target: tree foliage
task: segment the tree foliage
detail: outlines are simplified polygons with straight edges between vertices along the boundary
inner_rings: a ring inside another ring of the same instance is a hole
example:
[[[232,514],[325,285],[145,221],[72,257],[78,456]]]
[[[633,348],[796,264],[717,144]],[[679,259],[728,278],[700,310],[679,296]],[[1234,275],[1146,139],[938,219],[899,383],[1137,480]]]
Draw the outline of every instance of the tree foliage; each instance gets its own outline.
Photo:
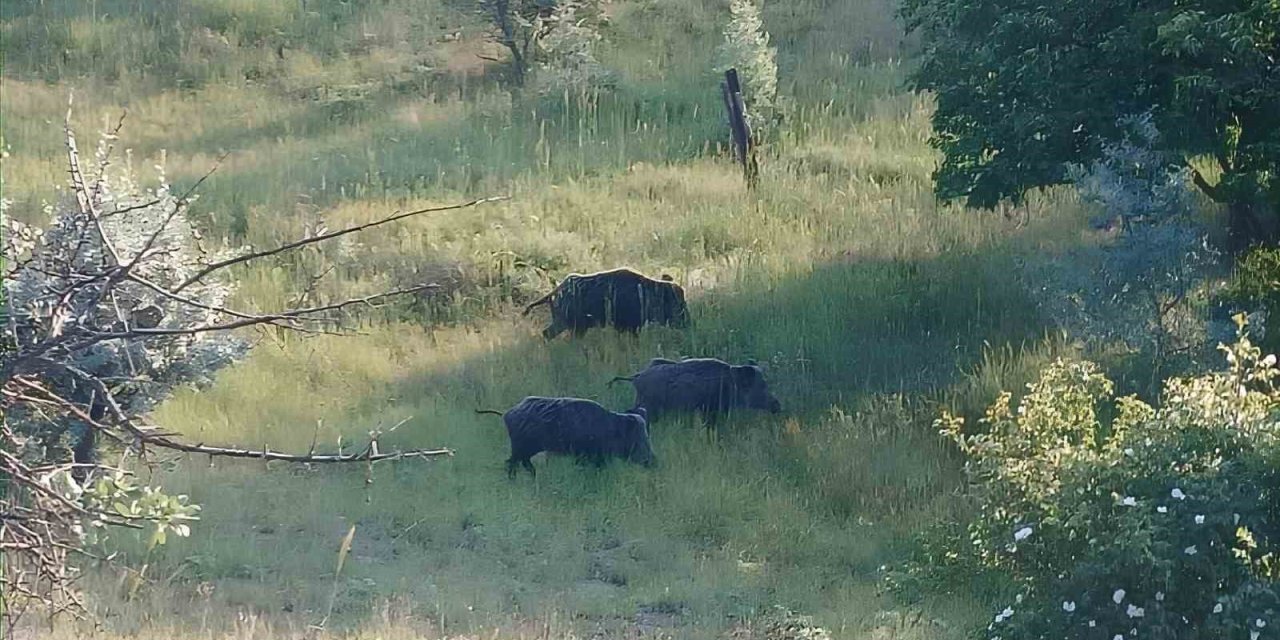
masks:
[[[1234,345],[1222,347],[1227,367],[1198,377],[1167,380],[1160,406],[1151,406],[1133,397],[1115,398],[1112,384],[1093,363],[1059,361],[1045,370],[1016,406],[1007,392],[990,407],[976,434],[965,428],[962,420],[946,414],[938,424],[966,455],[966,470],[980,514],[970,526],[968,541],[949,541],[952,556],[968,558],[977,567],[1004,575],[1016,595],[998,609],[984,636],[1007,639],[1070,638],[1112,640],[1119,638],[1215,639],[1271,637],[1280,614],[1280,455],[1280,374],[1275,356],[1265,356],[1244,334],[1245,317],[1237,316],[1242,335]]]
[[[470,0],[491,26],[493,40],[508,50],[509,83],[516,88],[523,88],[532,80],[537,79],[538,89],[545,92],[557,90],[579,90],[592,85],[605,83],[609,77],[594,55],[595,45],[601,39],[598,27],[603,17],[597,0]]]
[[[1018,199],[1027,189],[1068,181],[1067,163],[1086,165],[1101,157],[1105,146],[1124,137],[1117,125],[1123,117],[1150,112],[1163,136],[1162,147],[1181,163],[1192,168],[1194,158],[1205,157],[1214,165],[1214,171],[1192,169],[1196,184],[1213,199],[1231,205],[1235,231],[1255,237],[1268,235],[1280,200],[1280,44],[1280,6],[1270,0],[1160,0],[1145,3],[1081,0],[1045,3],[1026,0],[907,0],[902,11],[909,28],[923,35],[924,50],[914,83],[937,94],[933,142],[944,154],[935,185],[940,197],[965,197],[971,205],[988,207],[1005,198]]]
[[[734,67],[738,70],[743,88],[743,99],[747,112],[748,122],[753,132],[758,135],[766,134],[781,116],[777,84],[778,80],[778,69],[776,59],[776,49],[770,45],[770,37],[763,23],[759,0],[730,0],[730,19],[724,30],[724,39],[719,52],[721,71]]]
[[[1252,306],[1258,306],[1265,316],[1266,331],[1259,342],[1264,349],[1274,353],[1280,352],[1280,248],[1268,247],[1257,247],[1241,256],[1236,265],[1235,272],[1225,292],[1225,299]]]
[[[43,212],[50,223],[44,230],[9,219],[4,254],[21,262],[5,282],[14,338],[23,347],[69,324],[94,327],[154,329],[159,326],[204,326],[222,321],[226,302],[234,291],[234,283],[222,274],[192,282],[178,297],[165,294],[190,279],[205,262],[227,256],[205,254],[187,214],[197,195],[173,193],[159,164],[156,185],[147,189],[138,184],[132,162],[112,166],[107,161],[114,135],[102,137],[95,154],[95,166],[103,167],[101,175],[89,175],[97,209],[116,213],[95,220],[82,214],[74,190],[64,191],[62,198]],[[149,341],[104,340],[75,351],[70,363],[80,371],[110,382],[111,393],[122,408],[134,414],[145,413],[177,385],[207,381],[216,371],[247,352],[248,343],[231,333],[165,335]],[[78,277],[116,259],[135,261],[129,277],[111,289],[110,299],[99,300],[100,289],[74,286]],[[67,397],[90,405],[94,390],[67,378],[57,385]],[[49,291],[68,291],[73,295],[60,307],[50,305]]]
[[[1149,357],[1153,377],[1174,359],[1188,365],[1210,347],[1198,308],[1204,301],[1204,277],[1216,264],[1218,256],[1206,243],[1206,231],[1195,217],[1194,194],[1187,179],[1188,170],[1169,159],[1150,113],[1118,122],[1123,138],[1104,145],[1099,159],[1087,166],[1071,165],[1066,169],[1084,201],[1099,209],[1092,226],[1098,231],[1098,241],[1055,256],[1033,255],[1024,262],[1024,282],[1046,317],[1054,320],[1076,339],[1107,348],[1117,342]],[[1152,392],[1161,379],[1154,377]],[[1226,339],[1230,339],[1232,328],[1228,325]]]
[[[598,8],[587,2],[571,0],[562,0],[546,21],[546,34],[538,40],[540,54],[535,79],[539,91],[544,94],[563,92],[579,93],[606,86],[611,82],[611,76],[598,59],[595,52],[597,43],[602,39],[595,23],[599,16]]]

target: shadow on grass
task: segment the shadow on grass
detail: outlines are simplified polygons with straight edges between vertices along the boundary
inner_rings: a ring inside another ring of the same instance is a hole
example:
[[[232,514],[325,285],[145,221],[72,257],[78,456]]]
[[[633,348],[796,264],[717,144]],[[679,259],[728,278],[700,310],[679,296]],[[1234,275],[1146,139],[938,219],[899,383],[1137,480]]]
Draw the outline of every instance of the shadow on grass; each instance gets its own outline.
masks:
[[[395,397],[433,389],[473,389],[472,398],[487,406],[505,406],[533,393],[575,394],[605,400],[619,407],[628,403],[625,392],[607,390],[604,383],[615,375],[636,371],[652,357],[715,357],[737,362],[753,357],[765,366],[774,391],[793,416],[853,405],[860,396],[888,393],[927,394],[943,389],[982,360],[984,349],[1008,344],[1019,345],[1041,339],[1044,328],[1031,301],[1008,282],[1013,263],[1000,253],[956,253],[926,260],[852,260],[820,266],[791,276],[758,275],[745,270],[734,284],[692,300],[693,326],[685,332],[651,326],[636,338],[607,329],[591,331],[585,338],[543,342],[530,326],[528,338],[439,371],[425,370],[402,381]],[[502,374],[501,369],[512,363],[535,365],[528,379]]]
[[[427,360],[349,413],[393,421],[405,414],[415,418],[383,442],[385,447],[447,445],[458,451],[455,458],[425,465],[408,462],[376,467],[371,486],[363,482],[364,469],[282,470],[262,474],[246,464],[220,463],[216,471],[187,466],[163,480],[166,487],[206,505],[206,521],[193,539],[165,547],[149,560],[165,575],[188,566],[176,583],[185,590],[211,580],[228,607],[247,601],[269,610],[317,611],[327,606],[334,545],[352,523],[358,531],[332,625],[359,625],[386,598],[402,599],[455,634],[560,613],[581,624],[631,626],[646,610],[669,610],[678,637],[714,637],[732,623],[779,604],[818,615],[825,625],[859,627],[888,604],[876,596],[876,569],[893,558],[893,546],[922,524],[958,517],[949,495],[958,480],[956,461],[929,426],[932,408],[913,399],[938,394],[981,359],[984,346],[1032,341],[1039,332],[1029,302],[1007,286],[1009,263],[1000,252],[968,252],[925,260],[851,260],[769,277],[746,265],[735,283],[693,301],[694,325],[689,331],[651,328],[634,337],[599,329],[578,340],[541,341],[531,320],[491,324],[492,334],[469,333],[451,348],[467,352],[437,363]],[[509,445],[500,419],[473,414],[475,408],[505,409],[526,395],[575,395],[621,409],[632,402],[625,384],[609,390],[604,383],[658,355],[761,359],[786,410],[782,416],[736,413],[711,438],[689,418],[656,422],[652,431],[661,466],[650,471],[627,463],[585,468],[566,458],[538,459],[539,476],[507,481],[503,468]]]

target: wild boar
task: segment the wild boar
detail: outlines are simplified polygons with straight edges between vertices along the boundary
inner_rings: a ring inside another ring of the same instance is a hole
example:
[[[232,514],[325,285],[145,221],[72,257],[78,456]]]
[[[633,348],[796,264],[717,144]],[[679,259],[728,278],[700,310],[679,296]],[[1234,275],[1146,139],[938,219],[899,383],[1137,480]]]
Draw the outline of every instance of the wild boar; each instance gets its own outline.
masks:
[[[623,458],[646,466],[652,466],[656,459],[650,443],[646,412],[642,408],[621,414],[611,411],[591,400],[572,398],[554,398],[529,396],[504,413],[485,409],[476,412],[501,415],[510,438],[511,456],[506,462],[508,475],[514,478],[517,464],[521,465],[536,477],[531,458],[539,452],[566,453],[601,464],[609,457]]]
[[[656,281],[631,269],[621,268],[592,274],[570,274],[552,291],[526,307],[523,314],[527,315],[537,306],[549,304],[552,323],[543,330],[544,338],[553,339],[565,330],[571,330],[574,336],[580,336],[591,327],[608,326],[634,333],[646,324],[655,323],[680,327],[687,325],[688,311],[683,289],[667,275]]]
[[[732,365],[715,358],[694,358],[677,361],[655,357],[644,370],[629,376],[615,377],[609,384],[622,380],[630,381],[635,389],[635,407],[646,409],[653,420],[668,412],[699,412],[709,426],[715,423],[718,416],[736,408],[747,408],[779,413],[782,405],[770,391],[762,369],[753,359],[742,365]]]

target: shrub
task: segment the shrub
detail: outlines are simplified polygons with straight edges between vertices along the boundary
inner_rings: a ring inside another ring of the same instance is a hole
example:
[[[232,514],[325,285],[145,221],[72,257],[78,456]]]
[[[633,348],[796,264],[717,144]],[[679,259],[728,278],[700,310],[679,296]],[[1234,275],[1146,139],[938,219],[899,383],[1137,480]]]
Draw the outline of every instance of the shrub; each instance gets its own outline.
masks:
[[[1263,337],[1259,342],[1261,347],[1268,352],[1280,352],[1280,328],[1274,324],[1280,321],[1280,249],[1268,247],[1257,247],[1243,255],[1236,264],[1235,274],[1225,293],[1227,299],[1247,307],[1258,308],[1264,315],[1264,328]]]
[[[1121,343],[1127,348],[1146,355],[1155,376],[1151,385],[1158,385],[1160,372],[1172,361],[1186,367],[1209,350],[1200,310],[1203,302],[1205,275],[1217,261],[1217,253],[1205,243],[1206,232],[1194,219],[1195,205],[1186,168],[1158,149],[1160,136],[1149,114],[1123,118],[1116,125],[1128,134],[1118,142],[1104,144],[1102,158],[1087,166],[1071,166],[1068,171],[1082,199],[1099,210],[1092,226],[1115,234],[1103,238],[1098,246],[1077,250],[1055,260],[1034,259],[1028,262],[1027,283],[1046,317],[1054,319],[1075,338],[1095,343]]]
[[[1015,408],[1007,392],[989,408],[979,434],[965,434],[963,420],[946,414],[937,423],[967,456],[966,471],[978,509],[966,544],[952,543],[953,552],[985,571],[994,571],[1007,578],[1017,596],[998,610],[986,633],[989,638],[1131,638],[1200,639],[1273,637],[1280,622],[1280,601],[1276,587],[1280,572],[1280,394],[1275,356],[1266,356],[1247,338],[1245,317],[1236,316],[1241,338],[1232,346],[1223,346],[1227,368],[1195,377],[1166,380],[1161,406],[1150,406],[1133,397],[1114,398],[1113,385],[1093,363],[1060,361],[1046,369]]]
[[[731,0],[730,5],[731,18],[724,31],[724,40],[720,51],[721,71],[731,68],[738,69],[743,87],[743,97],[747,112],[749,126],[757,137],[762,137],[777,123],[781,114],[777,90],[778,72],[776,57],[776,49],[769,44],[769,34],[764,28],[759,0]]]
[[[599,10],[582,2],[566,1],[556,7],[547,21],[546,33],[538,42],[541,49],[541,58],[535,77],[535,83],[539,92],[545,94],[568,92],[578,94],[597,88],[605,87],[612,83],[611,75],[596,58],[595,48],[601,37],[590,15],[580,15],[580,11],[586,10],[584,14],[598,14]]]
[[[131,162],[113,165],[107,162],[114,136],[104,134],[97,148],[95,164],[101,168],[99,175],[90,176],[99,209],[109,213],[97,221],[83,213],[71,191],[43,212],[51,222],[45,229],[7,220],[4,255],[11,260],[4,287],[11,323],[8,327],[21,347],[64,324],[148,329],[160,326],[205,326],[224,318],[222,310],[234,291],[234,283],[225,278],[210,278],[194,283],[183,291],[186,299],[200,301],[194,306],[167,292],[198,272],[204,262],[222,257],[207,255],[187,213],[196,195],[173,193],[160,165],[156,184],[149,188],[139,185]],[[139,415],[148,412],[179,385],[208,382],[217,371],[247,353],[248,342],[230,333],[190,333],[144,341],[104,340],[68,355],[69,364],[82,371],[109,381],[115,399],[125,411]],[[84,299],[72,301],[85,315],[70,315],[50,304],[50,291],[71,291],[83,272],[94,273],[100,264],[112,264],[118,254],[124,260],[136,255],[128,277],[106,296],[93,289],[76,292]],[[94,391],[75,378],[59,378],[59,391],[69,398],[91,406]],[[47,431],[49,423],[40,416],[30,421],[17,421]],[[92,231],[95,224],[101,224],[102,232]],[[112,238],[110,248],[103,238]]]

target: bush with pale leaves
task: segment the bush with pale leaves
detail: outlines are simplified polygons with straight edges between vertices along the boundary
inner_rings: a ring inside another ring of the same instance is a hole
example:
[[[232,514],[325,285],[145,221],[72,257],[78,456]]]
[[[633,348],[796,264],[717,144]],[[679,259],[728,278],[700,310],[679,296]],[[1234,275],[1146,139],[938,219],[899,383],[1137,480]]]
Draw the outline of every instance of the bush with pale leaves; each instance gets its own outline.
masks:
[[[777,49],[770,45],[770,38],[763,22],[759,0],[730,0],[730,20],[724,30],[724,40],[719,51],[720,71],[735,67],[739,73],[749,125],[757,138],[767,136],[781,118],[782,112],[778,91]]]

